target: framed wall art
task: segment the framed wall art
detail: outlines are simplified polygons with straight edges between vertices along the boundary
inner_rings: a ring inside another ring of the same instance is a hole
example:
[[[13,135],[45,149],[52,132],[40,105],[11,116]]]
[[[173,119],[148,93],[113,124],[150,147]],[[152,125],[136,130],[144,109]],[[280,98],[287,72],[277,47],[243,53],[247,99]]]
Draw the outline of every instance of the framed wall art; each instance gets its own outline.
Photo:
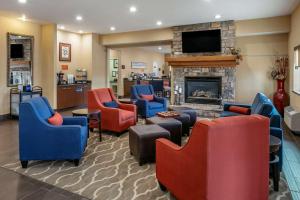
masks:
[[[59,43],[59,61],[62,61],[71,62],[71,44],[63,43]]]

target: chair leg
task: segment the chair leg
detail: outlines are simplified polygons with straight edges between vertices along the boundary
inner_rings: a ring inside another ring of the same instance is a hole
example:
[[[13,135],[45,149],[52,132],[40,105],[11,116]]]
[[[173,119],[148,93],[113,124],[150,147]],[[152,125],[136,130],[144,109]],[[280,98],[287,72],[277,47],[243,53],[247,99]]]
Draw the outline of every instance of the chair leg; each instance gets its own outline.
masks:
[[[28,161],[21,161],[22,168],[25,168],[23,169],[27,168],[28,164]]]
[[[76,167],[79,166],[80,159],[79,161],[79,159],[75,159],[74,162],[74,164]]]
[[[162,191],[166,191],[167,189],[162,183],[158,182],[159,184],[159,186]]]
[[[280,174],[279,170],[278,163],[274,163],[273,166],[272,170],[273,172],[273,177],[274,191],[279,191],[279,186]]]

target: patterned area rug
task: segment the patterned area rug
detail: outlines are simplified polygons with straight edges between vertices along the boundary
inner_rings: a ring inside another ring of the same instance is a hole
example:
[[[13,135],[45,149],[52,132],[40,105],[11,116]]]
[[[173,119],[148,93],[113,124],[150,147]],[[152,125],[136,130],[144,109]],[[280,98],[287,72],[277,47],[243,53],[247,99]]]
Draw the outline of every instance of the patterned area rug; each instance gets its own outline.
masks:
[[[79,167],[75,167],[72,162],[66,161],[59,161],[45,162],[40,161],[30,162],[28,169],[22,169],[19,162],[5,164],[3,167],[17,172],[33,178],[56,186],[91,199],[112,200],[167,200],[172,199],[169,194],[160,190],[155,175],[155,164],[147,164],[140,166],[133,156],[129,153],[128,132],[119,137],[103,134],[103,142],[99,142],[98,134],[91,134],[85,154],[81,162]],[[292,199],[285,180],[282,176],[280,183],[280,192],[274,192],[270,184],[270,194],[269,199],[274,200],[283,200]]]

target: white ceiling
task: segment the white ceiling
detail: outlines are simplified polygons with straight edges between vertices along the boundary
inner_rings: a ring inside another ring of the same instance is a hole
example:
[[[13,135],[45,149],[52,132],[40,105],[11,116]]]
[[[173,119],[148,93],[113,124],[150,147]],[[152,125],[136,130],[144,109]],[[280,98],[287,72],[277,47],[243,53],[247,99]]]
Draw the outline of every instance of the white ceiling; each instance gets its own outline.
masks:
[[[27,0],[27,4],[21,4],[16,0],[0,0],[0,11],[11,13],[15,17],[24,14],[30,19],[60,24],[63,24],[67,30],[74,31],[82,30],[86,32],[105,33],[111,33],[110,28],[112,26],[116,27],[116,32],[123,32],[158,28],[156,21],[161,20],[164,24],[159,28],[181,25],[215,21],[214,15],[219,14],[223,15],[220,20],[238,20],[281,16],[290,14],[299,2],[299,0],[184,0],[91,0]],[[130,13],[129,9],[132,5],[136,6],[138,10],[136,13]],[[78,15],[83,16],[83,21],[79,22],[74,19]]]

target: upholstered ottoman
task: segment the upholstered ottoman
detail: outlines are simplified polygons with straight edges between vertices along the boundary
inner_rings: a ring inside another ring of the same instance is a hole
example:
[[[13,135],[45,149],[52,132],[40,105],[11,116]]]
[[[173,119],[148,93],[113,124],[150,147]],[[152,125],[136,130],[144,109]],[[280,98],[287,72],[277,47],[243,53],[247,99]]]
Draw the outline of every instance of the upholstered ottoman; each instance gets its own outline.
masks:
[[[182,128],[182,123],[179,121],[173,118],[164,118],[156,116],[155,117],[147,118],[146,120],[146,124],[156,124],[169,131],[170,133],[171,141],[175,143],[180,146],[181,146]]]
[[[141,165],[147,162],[151,162],[155,161],[155,140],[159,138],[163,138],[170,139],[170,132],[165,129],[157,125],[153,124],[154,125],[141,125],[133,126],[129,128],[129,139],[130,153],[135,156],[139,163]]]
[[[189,114],[181,113],[180,112],[180,116],[174,118],[177,120],[181,122],[182,124],[182,135],[189,135],[190,131],[190,116]]]
[[[190,127],[194,126],[195,122],[196,124],[197,118],[197,114],[196,110],[192,108],[186,107],[171,106],[170,108],[169,106],[169,110],[171,111],[175,111],[183,113],[190,115]]]

